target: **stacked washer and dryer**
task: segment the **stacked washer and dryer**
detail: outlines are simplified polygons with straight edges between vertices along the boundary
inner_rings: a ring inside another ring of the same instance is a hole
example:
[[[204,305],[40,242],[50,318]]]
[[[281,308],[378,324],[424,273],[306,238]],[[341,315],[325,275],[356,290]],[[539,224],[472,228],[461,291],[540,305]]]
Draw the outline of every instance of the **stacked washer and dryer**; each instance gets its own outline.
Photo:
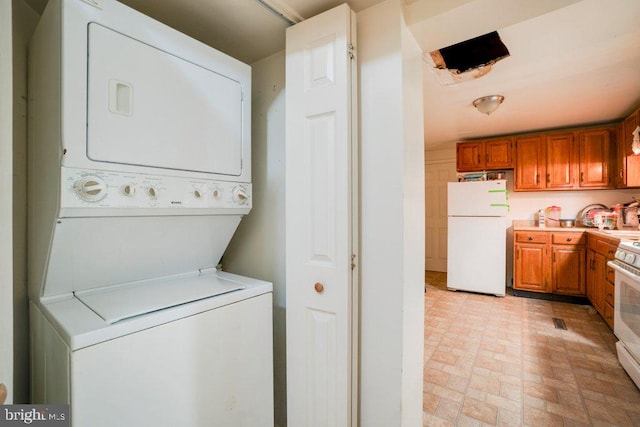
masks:
[[[29,46],[29,275],[32,353],[32,398],[34,403],[69,403],[73,426],[273,426],[272,325],[272,284],[220,271],[215,269],[240,221],[252,208],[250,154],[251,68],[113,0],[50,0]]]

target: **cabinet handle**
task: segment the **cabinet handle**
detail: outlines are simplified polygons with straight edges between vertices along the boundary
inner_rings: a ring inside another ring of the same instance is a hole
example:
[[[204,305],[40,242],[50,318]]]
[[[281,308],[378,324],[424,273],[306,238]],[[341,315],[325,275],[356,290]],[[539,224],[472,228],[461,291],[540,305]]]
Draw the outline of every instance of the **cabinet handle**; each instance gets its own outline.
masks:
[[[539,181],[539,174],[536,173],[535,176],[535,184],[538,185]]]
[[[485,162],[488,163],[489,161],[489,156],[487,152],[485,155]]]
[[[619,176],[621,180],[624,176],[624,175],[622,167],[620,170],[619,168]]]
[[[548,173],[546,176],[547,179],[547,183],[550,183],[551,182],[550,178],[550,174]]]
[[[584,172],[581,172],[580,175],[580,182],[583,182],[584,180]]]
[[[566,239],[567,242],[571,242],[572,240],[572,238],[570,237]]]
[[[481,157],[479,153],[477,157],[478,164],[480,164],[481,160]]]
[[[314,288],[317,293],[323,293],[324,289],[324,285],[322,283],[318,282],[314,284]]]
[[[533,236],[529,236],[528,239],[530,241],[534,240],[534,237]]]

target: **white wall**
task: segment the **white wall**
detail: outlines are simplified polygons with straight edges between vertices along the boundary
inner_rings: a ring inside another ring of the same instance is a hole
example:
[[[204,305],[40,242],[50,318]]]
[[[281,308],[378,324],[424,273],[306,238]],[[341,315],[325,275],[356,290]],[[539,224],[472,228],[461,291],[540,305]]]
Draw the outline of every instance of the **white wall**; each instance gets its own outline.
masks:
[[[403,193],[404,199],[403,216],[404,238],[404,269],[403,342],[402,417],[401,426],[420,425],[422,418],[423,396],[424,332],[424,302],[425,228],[424,144],[423,83],[422,52],[416,40],[401,15],[402,72],[403,94],[403,135],[404,169],[402,174],[404,179]]]
[[[13,0],[13,142],[13,247],[14,319],[14,403],[25,403],[29,402],[29,345],[28,302],[26,278],[26,229],[27,207],[26,196],[27,166],[27,46],[40,16],[21,0]]]
[[[423,143],[420,117],[422,109],[421,89],[415,57],[415,41],[410,40],[403,21],[400,0],[389,0],[358,13],[358,46],[360,95],[361,243],[361,341],[360,426],[416,426],[422,424],[422,381],[424,230]]]
[[[253,208],[249,215],[243,219],[223,258],[223,268],[228,271],[273,282],[274,370],[275,425],[286,426],[286,355],[285,303],[286,297],[284,261],[285,257],[284,185],[285,111],[285,57],[284,51],[252,64],[252,160]]]
[[[0,383],[4,383],[8,389],[7,403],[13,402],[13,282],[12,203],[12,153],[13,137],[12,76],[13,72],[12,57],[12,6],[10,1],[0,1]]]

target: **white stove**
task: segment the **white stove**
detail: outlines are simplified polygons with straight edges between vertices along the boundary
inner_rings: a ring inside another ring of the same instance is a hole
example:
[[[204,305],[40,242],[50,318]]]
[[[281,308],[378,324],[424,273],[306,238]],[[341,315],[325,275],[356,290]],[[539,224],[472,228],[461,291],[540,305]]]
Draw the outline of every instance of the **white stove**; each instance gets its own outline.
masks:
[[[638,387],[640,387],[640,241],[622,240],[615,254],[615,259],[608,263],[615,271],[615,295],[614,332],[620,341],[616,344],[619,360],[621,364]]]

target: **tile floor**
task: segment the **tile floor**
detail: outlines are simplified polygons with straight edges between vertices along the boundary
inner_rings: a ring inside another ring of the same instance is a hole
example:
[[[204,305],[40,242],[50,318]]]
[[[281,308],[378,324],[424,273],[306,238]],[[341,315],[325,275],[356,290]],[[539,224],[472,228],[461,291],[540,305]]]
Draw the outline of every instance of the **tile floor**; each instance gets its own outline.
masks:
[[[509,296],[504,298],[461,292],[446,291],[446,273],[426,272],[424,397],[423,404],[424,426],[495,426],[612,426],[640,426],[640,393],[617,361],[614,335],[592,307]],[[567,330],[555,329],[553,317],[565,320]]]

